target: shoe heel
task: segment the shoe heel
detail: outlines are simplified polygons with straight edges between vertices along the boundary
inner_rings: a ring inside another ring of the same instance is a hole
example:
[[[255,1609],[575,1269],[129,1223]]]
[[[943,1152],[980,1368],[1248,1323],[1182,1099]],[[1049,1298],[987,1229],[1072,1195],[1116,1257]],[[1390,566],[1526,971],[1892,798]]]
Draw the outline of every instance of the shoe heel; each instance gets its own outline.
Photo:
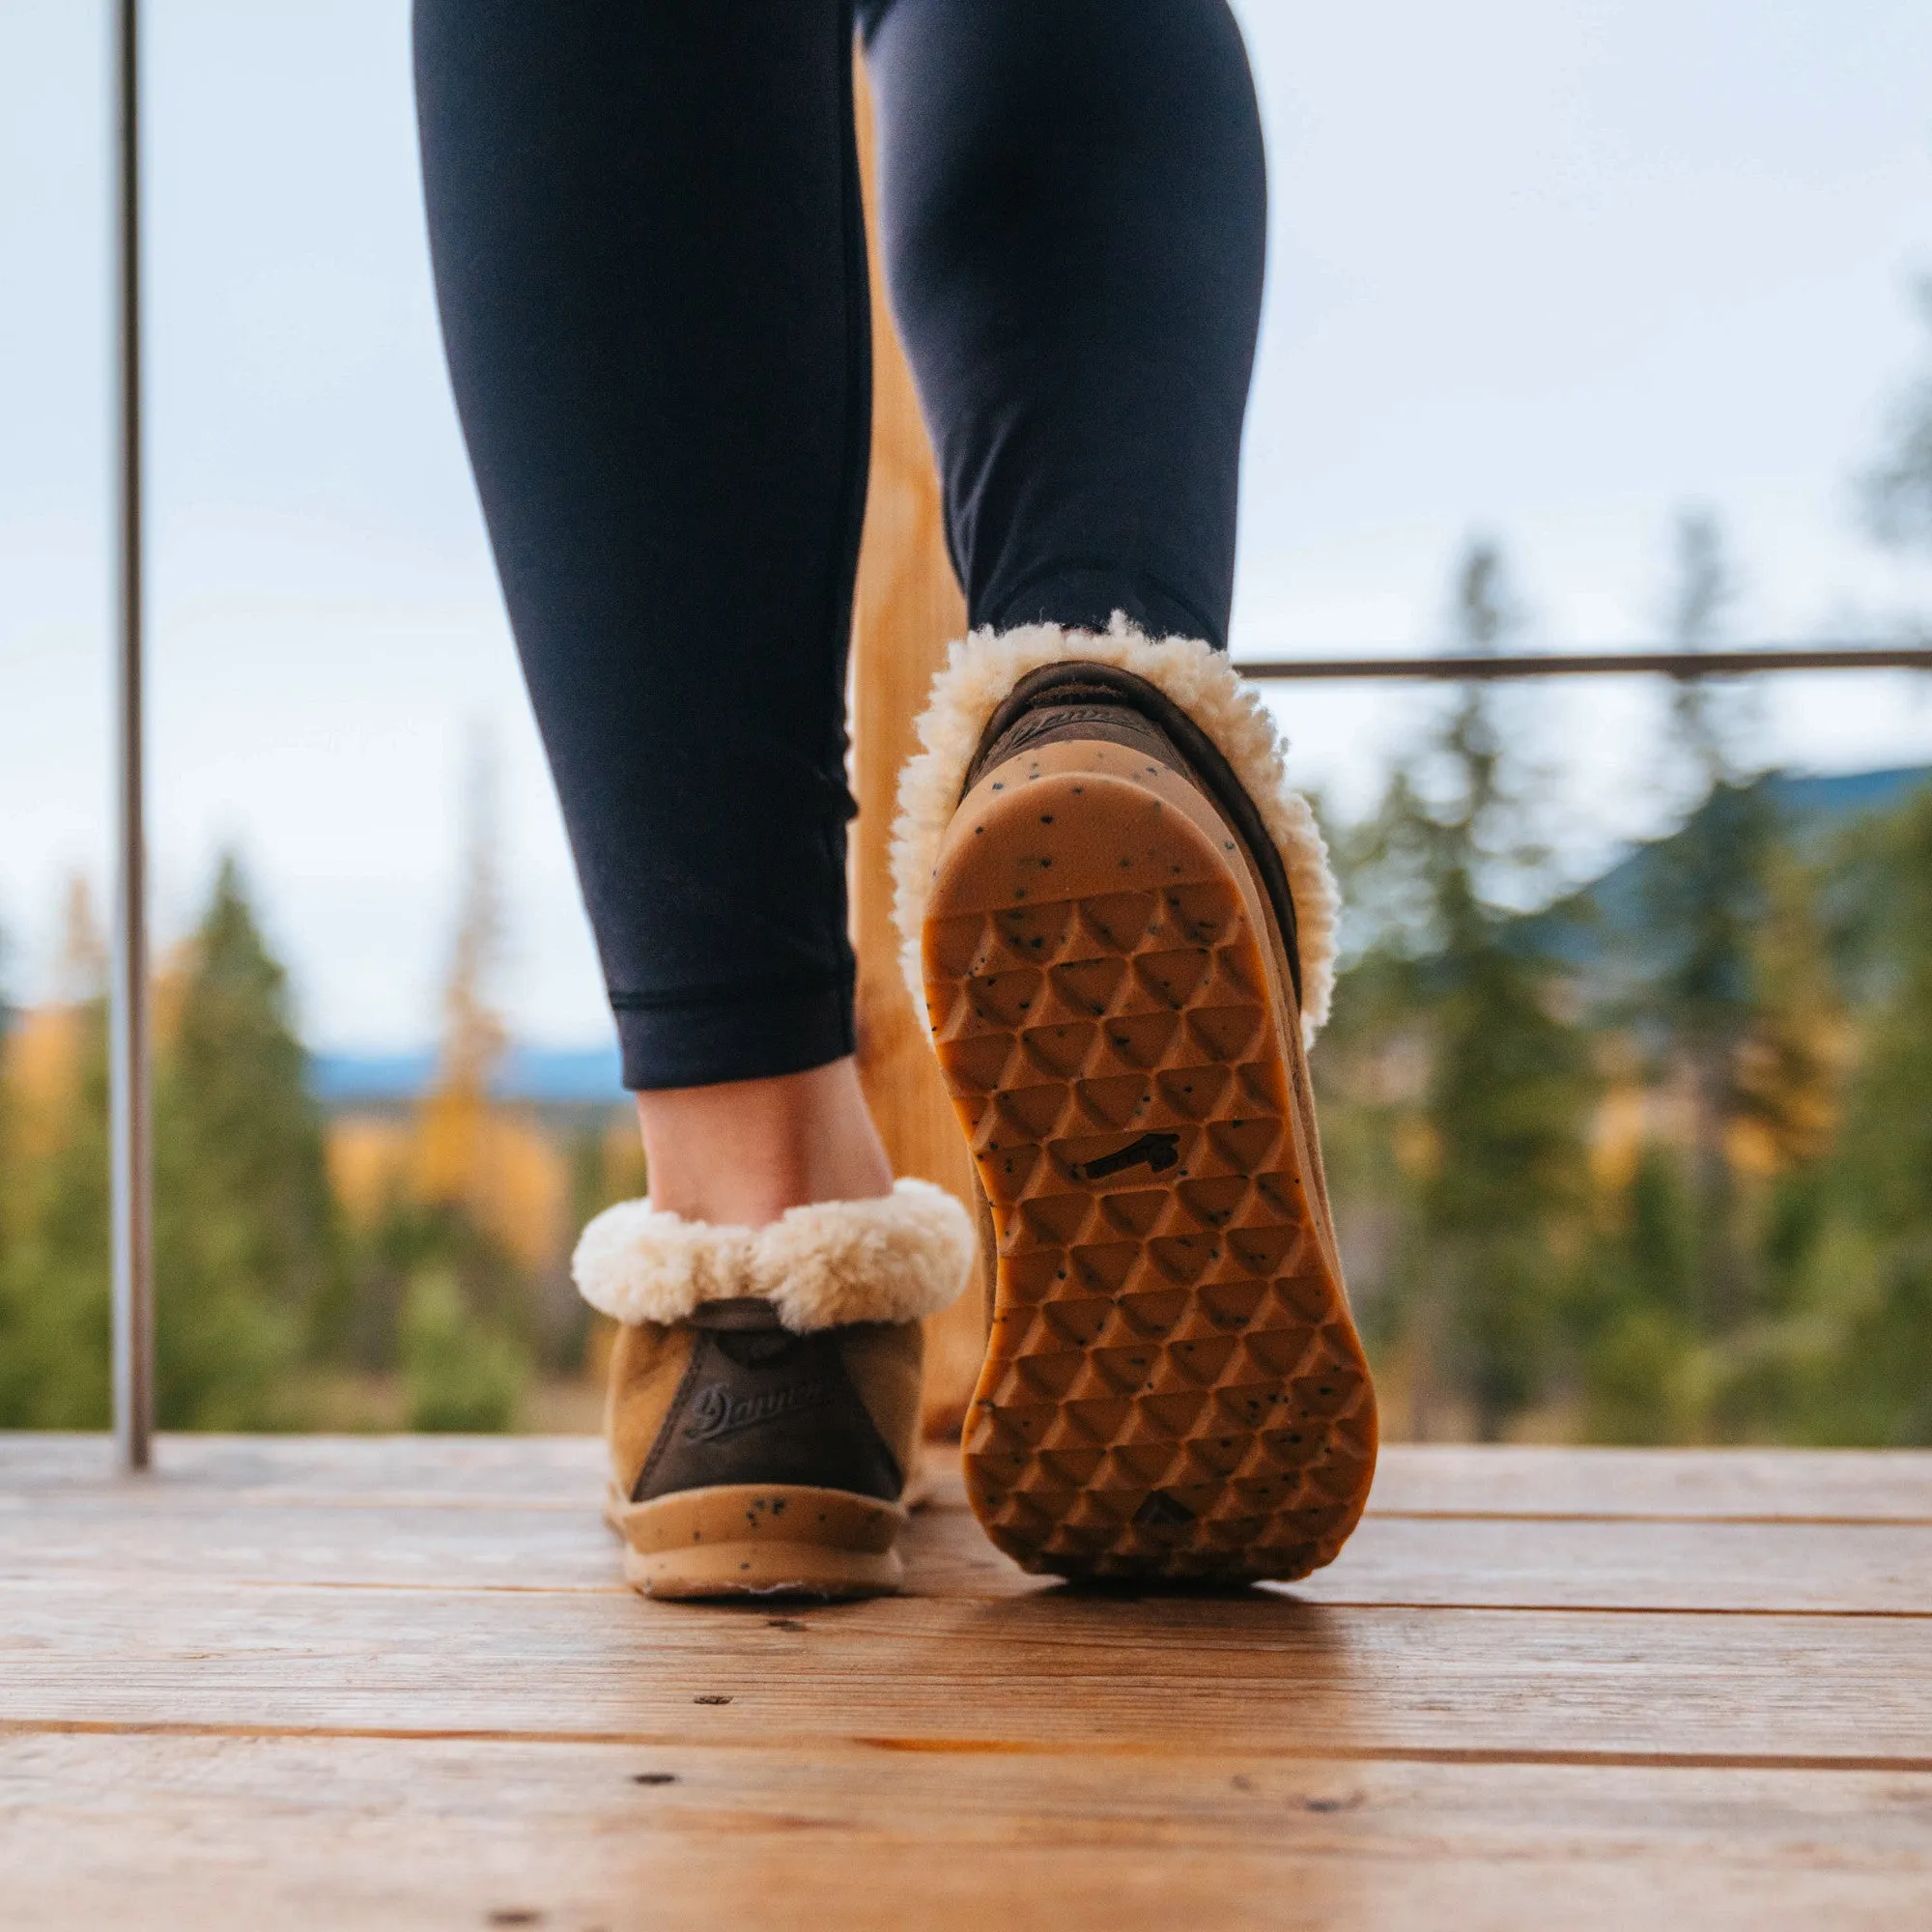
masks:
[[[903,1564],[895,1545],[908,1519],[903,1507],[837,1491],[795,1486],[724,1485],[673,1492],[639,1504],[610,1500],[605,1518],[624,1540],[625,1579],[644,1594],[671,1599],[792,1595],[845,1599],[890,1593],[903,1582]]]
[[[968,1498],[992,1540],[1027,1568],[1079,1577],[1294,1578],[1331,1560],[1359,1518],[1373,1477],[1378,1427],[1367,1364],[1349,1311],[1320,1187],[1299,1025],[1273,921],[1236,834],[1182,774],[1111,742],[1050,744],[984,775],[958,810],[941,851],[926,907],[922,948],[933,1038],[997,1233],[989,1350],[968,1417],[964,1447]]]

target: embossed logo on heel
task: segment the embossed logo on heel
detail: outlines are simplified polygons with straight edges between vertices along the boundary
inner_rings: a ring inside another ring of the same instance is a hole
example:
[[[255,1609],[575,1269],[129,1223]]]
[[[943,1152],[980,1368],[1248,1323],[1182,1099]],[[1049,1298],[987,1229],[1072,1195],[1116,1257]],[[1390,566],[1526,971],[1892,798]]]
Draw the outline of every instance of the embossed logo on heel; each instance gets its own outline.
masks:
[[[806,1379],[773,1388],[736,1394],[723,1383],[713,1382],[700,1387],[692,1403],[687,1421],[681,1433],[687,1443],[703,1444],[833,1401],[838,1385],[829,1378]]]

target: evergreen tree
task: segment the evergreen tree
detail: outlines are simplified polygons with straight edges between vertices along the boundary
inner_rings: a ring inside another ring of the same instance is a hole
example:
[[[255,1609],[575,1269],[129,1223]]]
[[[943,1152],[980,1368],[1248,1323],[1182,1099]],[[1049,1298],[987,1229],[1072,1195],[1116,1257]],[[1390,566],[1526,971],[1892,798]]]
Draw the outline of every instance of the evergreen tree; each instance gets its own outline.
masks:
[[[17,1238],[25,1179],[25,1165],[16,1118],[17,1109],[9,1073],[9,1038],[18,1015],[8,997],[4,978],[0,978],[0,1285],[7,1280],[8,1254]],[[4,930],[0,930],[0,969],[7,964],[7,942]],[[4,1321],[4,1287],[0,1287],[0,1321]]]
[[[1831,1438],[1882,1444],[1932,1444],[1932,789],[1925,788],[1874,828],[1881,885],[1871,941],[1878,964],[1876,999],[1867,1016],[1836,1165],[1837,1189],[1867,1263],[1865,1290],[1847,1313],[1844,1337],[1831,1381],[1834,1401]]]
[[[290,1376],[335,1299],[341,1259],[317,1107],[305,1089],[303,1051],[292,1027],[285,970],[270,955],[248,903],[239,865],[231,855],[220,864],[210,904],[191,943],[157,1067],[156,1109],[156,1397],[162,1423],[175,1427],[259,1427],[290,1416]]]
[[[109,1420],[107,1198],[107,1052],[104,998],[105,952],[84,881],[75,878],[68,892],[55,1002],[31,1013],[14,1015],[0,1047],[0,1427],[101,1428]]]
[[[1682,1164],[1671,1150],[1654,1141],[1640,1149],[1636,1166],[1586,1267],[1572,1320],[1583,1336],[1583,1428],[1590,1441],[1634,1445],[1691,1440],[1700,1433],[1708,1402],[1698,1323],[1696,1229]]]
[[[1635,1027],[1651,1093],[1678,1122],[1642,1150],[1634,1177],[1609,1210],[1577,1318],[1589,1428],[1604,1439],[1643,1440],[1644,1380],[1650,1383],[1652,1439],[1696,1439],[1783,1429],[1794,1398],[1779,1363],[1792,1348],[1791,1313],[1823,1225],[1822,1159],[1834,1130],[1841,1020],[1823,933],[1814,870],[1794,847],[1768,777],[1739,760],[1737,699],[1699,676],[1682,678],[1673,694],[1662,781],[1690,795],[1682,824],[1641,851],[1634,915],[1616,934],[1626,996],[1617,1016]],[[1670,605],[1673,642],[1692,653],[1716,641],[1732,588],[1716,522],[1694,514],[1680,521]]]
[[[155,1111],[157,1420],[168,1428],[252,1428],[295,1419],[298,1364],[318,1307],[327,1300],[339,1264],[318,1118],[304,1088],[302,1055],[289,1022],[284,973],[265,949],[234,862],[226,860],[185,960],[157,980]],[[0,1426],[99,1428],[109,1420],[106,1014],[84,899],[73,900],[61,1000],[34,1015],[38,1063],[31,1152],[20,1146],[20,1054],[9,1051],[8,1233],[0,1254]]]
[[[497,866],[493,769],[485,748],[479,747],[469,773],[467,834],[457,923],[443,996],[444,1021],[435,1085],[416,1109],[411,1175],[373,1228],[360,1260],[355,1326],[358,1351],[370,1366],[401,1365],[413,1428],[502,1429],[510,1426],[517,1391],[526,1378],[541,1321],[539,1304],[526,1271],[492,1221],[504,1150],[503,1121],[489,1089],[506,1043],[505,1029],[489,997],[503,936]]]
[[[15,1137],[7,1186],[9,1235],[0,1259],[0,1428],[100,1429],[110,1422],[107,1141],[107,1044],[104,1002],[97,998],[59,1012],[72,1049],[71,1076],[54,1101],[58,1111],[40,1123],[46,1139],[30,1154]],[[9,1065],[10,1129],[17,1136],[21,1112]]]
[[[1550,965],[1513,936],[1510,899],[1540,867],[1540,855],[1520,835],[1521,802],[1492,693],[1473,681],[1462,687],[1415,779],[1399,773],[1386,795],[1370,851],[1386,926],[1354,975],[1379,978],[1384,1003],[1399,977],[1427,1058],[1410,1140],[1418,1149],[1404,1315],[1415,1434],[1433,1432],[1432,1405],[1438,1391],[1465,1403],[1479,1437],[1492,1439],[1543,1390],[1554,1320],[1587,1193],[1585,1132],[1593,1086],[1585,1039],[1559,1010],[1560,993]],[[1470,548],[1459,574],[1455,630],[1462,649],[1486,653],[1502,643],[1513,624],[1496,549],[1481,543]]]
[[[1678,681],[1672,699],[1672,750],[1695,785],[1696,801],[1677,834],[1650,847],[1636,940],[1650,968],[1638,1009],[1656,1031],[1688,1094],[1691,1122],[1690,1165],[1702,1325],[1715,1332],[1732,1332],[1744,1321],[1754,1295],[1727,1136],[1745,1110],[1740,1065],[1744,1045],[1760,1014],[1752,950],[1767,914],[1766,875],[1778,827],[1763,779],[1747,779],[1735,762],[1721,698],[1702,677]],[[1716,523],[1693,512],[1678,524],[1671,633],[1678,649],[1699,652],[1714,641],[1732,590]]]
[[[1649,847],[1634,944],[1644,972],[1635,1009],[1688,1107],[1690,1192],[1698,1328],[1719,1344],[1776,1310],[1776,1282],[1764,1242],[1768,1176],[1788,1176],[1815,1159],[1831,1136],[1834,1108],[1836,1013],[1810,870],[1794,851],[1766,775],[1748,772],[1737,758],[1735,709],[1704,678],[1681,679],[1672,701],[1671,752],[1694,786],[1694,802],[1677,832]],[[1678,647],[1696,652],[1714,641],[1731,587],[1717,527],[1709,516],[1691,515],[1679,523],[1672,631]]]
[[[529,1364],[524,1351],[499,1329],[478,1328],[452,1274],[433,1267],[412,1279],[403,1301],[399,1325],[399,1353],[409,1402],[408,1426],[425,1433],[499,1433],[511,1428]]]

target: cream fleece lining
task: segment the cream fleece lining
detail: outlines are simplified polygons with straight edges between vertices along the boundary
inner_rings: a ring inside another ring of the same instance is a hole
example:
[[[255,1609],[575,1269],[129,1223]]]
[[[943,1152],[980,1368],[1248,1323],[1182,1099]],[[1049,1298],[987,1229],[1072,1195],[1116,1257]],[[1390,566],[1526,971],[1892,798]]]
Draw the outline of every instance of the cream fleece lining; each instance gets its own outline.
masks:
[[[648,1199],[620,1203],[598,1215],[584,1228],[572,1260],[573,1278],[588,1304],[629,1325],[676,1322],[704,1303],[749,1296],[770,1301],[786,1328],[799,1333],[858,1321],[902,1322],[937,1313],[952,1303],[965,1288],[977,1242],[973,1222],[952,1195],[923,1180],[901,1178],[889,1197],[796,1207],[763,1229],[696,1222],[654,1209]]]
[[[909,759],[900,779],[892,847],[895,917],[902,942],[901,965],[917,1009],[924,1010],[920,931],[941,843],[957,805],[967,770],[991,715],[1022,677],[1049,664],[1075,659],[1112,666],[1146,679],[1184,711],[1225,755],[1281,853],[1295,909],[1301,972],[1304,1037],[1310,1041],[1327,1016],[1332,992],[1339,897],[1321,835],[1306,799],[1288,786],[1282,743],[1260,696],[1222,655],[1195,639],[1150,639],[1117,611],[1106,634],[1083,633],[1042,623],[1001,633],[983,629],[952,645],[917,727],[923,750]]]

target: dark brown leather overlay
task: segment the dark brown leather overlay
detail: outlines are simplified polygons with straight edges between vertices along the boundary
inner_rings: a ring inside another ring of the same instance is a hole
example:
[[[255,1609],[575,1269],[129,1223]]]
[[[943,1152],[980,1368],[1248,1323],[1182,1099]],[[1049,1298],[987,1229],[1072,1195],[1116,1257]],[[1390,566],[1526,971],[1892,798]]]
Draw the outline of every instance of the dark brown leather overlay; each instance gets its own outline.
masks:
[[[796,1335],[779,1325],[767,1304],[727,1303],[697,1321],[690,1363],[631,1496],[635,1502],[695,1488],[727,1485],[794,1485],[836,1490],[896,1502],[904,1477],[844,1366],[840,1343],[851,1327]]]

